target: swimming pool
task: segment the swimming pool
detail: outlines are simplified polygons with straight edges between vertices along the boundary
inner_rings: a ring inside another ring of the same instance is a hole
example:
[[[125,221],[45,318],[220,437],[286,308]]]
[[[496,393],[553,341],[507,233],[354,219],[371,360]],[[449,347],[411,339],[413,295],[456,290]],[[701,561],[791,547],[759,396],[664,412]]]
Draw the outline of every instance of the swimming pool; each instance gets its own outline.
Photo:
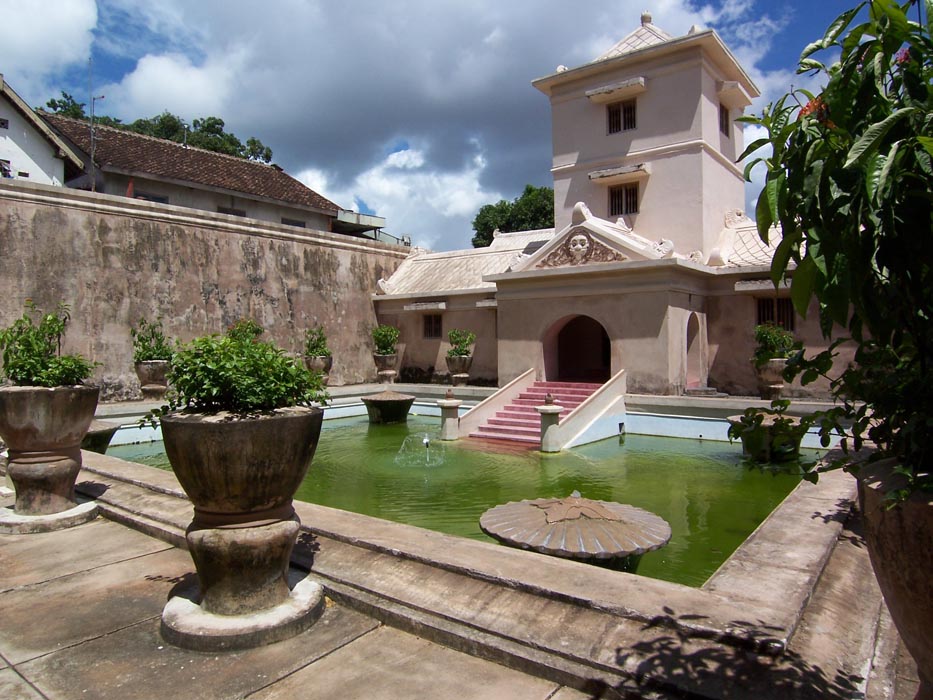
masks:
[[[501,451],[484,444],[478,449],[467,441],[440,443],[438,418],[412,415],[407,424],[370,426],[365,416],[327,420],[309,473],[296,495],[297,499],[478,540],[493,541],[479,530],[478,519],[486,509],[506,502],[543,497],[563,497],[576,490],[587,498],[628,503],[658,514],[670,523],[673,537],[667,546],[642,558],[638,574],[694,586],[700,586],[800,481],[798,476],[785,470],[773,471],[745,466],[739,445],[715,441],[630,435],[622,442],[616,438],[554,454],[503,447]],[[160,442],[110,447],[109,456],[169,468]]]

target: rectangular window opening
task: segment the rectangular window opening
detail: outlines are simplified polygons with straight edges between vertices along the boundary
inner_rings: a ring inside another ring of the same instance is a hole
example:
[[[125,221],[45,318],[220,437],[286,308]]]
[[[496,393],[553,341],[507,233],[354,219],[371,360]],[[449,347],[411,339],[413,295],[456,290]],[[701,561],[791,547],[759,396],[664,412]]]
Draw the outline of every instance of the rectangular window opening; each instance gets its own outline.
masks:
[[[608,133],[617,133],[623,131],[631,130],[636,128],[636,99],[631,99],[621,102],[607,105],[607,111]]]
[[[285,217],[281,217],[281,224],[291,226],[305,228],[306,226],[306,222],[302,220],[293,219]]]
[[[719,129],[725,136],[730,137],[730,128],[731,122],[729,109],[725,105],[721,104],[719,106]]]
[[[442,315],[438,314],[428,314],[423,317],[423,337],[427,339],[438,339],[442,337]]]
[[[794,332],[796,315],[791,298],[762,298],[757,300],[757,324],[760,325],[770,323],[780,326],[786,330]]]
[[[639,193],[639,187],[637,182],[609,188],[609,216],[614,217],[625,215],[638,213],[639,207],[638,197]]]
[[[245,210],[237,209],[235,208],[218,206],[217,210],[219,214],[220,213],[241,217],[247,216]]]
[[[157,203],[168,204],[169,200],[168,196],[153,194],[139,191],[135,191],[134,196],[135,199]]]
[[[9,129],[9,120],[5,118],[0,118],[0,129]]]

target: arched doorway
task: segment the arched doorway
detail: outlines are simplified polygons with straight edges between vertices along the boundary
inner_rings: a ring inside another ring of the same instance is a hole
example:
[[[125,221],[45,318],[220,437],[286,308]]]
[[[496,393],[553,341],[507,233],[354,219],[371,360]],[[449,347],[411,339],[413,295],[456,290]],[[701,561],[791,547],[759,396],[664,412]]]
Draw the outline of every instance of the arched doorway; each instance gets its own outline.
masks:
[[[702,388],[703,384],[701,340],[700,335],[700,324],[696,313],[691,313],[688,319],[686,337],[686,365],[685,388],[690,389]]]
[[[609,337],[602,325],[591,317],[585,316],[575,316],[554,324],[545,336],[544,343],[545,362],[547,379],[551,381],[592,382],[603,383],[609,379],[611,366]]]

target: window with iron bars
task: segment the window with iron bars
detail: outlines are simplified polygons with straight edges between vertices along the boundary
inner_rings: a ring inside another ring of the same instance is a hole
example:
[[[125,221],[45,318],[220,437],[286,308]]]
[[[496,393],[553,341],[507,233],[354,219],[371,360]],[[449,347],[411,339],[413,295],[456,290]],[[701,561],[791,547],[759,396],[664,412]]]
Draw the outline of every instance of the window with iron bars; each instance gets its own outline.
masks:
[[[617,216],[638,213],[638,183],[632,183],[609,188],[609,216]]]
[[[428,314],[423,317],[423,337],[427,339],[437,339],[442,337],[442,316],[439,314]]]
[[[607,106],[608,133],[611,134],[634,129],[636,128],[636,99],[630,99],[618,103],[614,103]]]
[[[760,298],[757,302],[757,325],[771,323],[782,327],[788,331],[795,332],[795,324],[796,314],[793,307],[792,300],[788,298]]]

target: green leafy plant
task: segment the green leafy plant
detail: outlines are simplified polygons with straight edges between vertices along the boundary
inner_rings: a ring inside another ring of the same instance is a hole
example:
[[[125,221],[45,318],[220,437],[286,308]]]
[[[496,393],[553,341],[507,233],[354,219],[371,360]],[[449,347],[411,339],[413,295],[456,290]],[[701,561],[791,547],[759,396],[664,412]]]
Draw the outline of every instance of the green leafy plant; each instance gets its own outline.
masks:
[[[754,363],[759,368],[771,359],[785,359],[791,357],[802,348],[802,343],[795,340],[794,335],[789,331],[780,326],[770,323],[756,325],[754,332],[756,347],[753,357]]]
[[[331,352],[327,345],[327,340],[325,332],[322,326],[316,326],[305,331],[305,340],[304,355],[312,357],[331,357]]]
[[[136,327],[131,328],[131,334],[134,352],[134,362],[140,362],[158,360],[170,360],[173,350],[171,341],[165,336],[160,316],[153,323],[141,317]]]
[[[238,333],[233,328],[225,335],[208,335],[179,346],[172,357],[172,368],[168,376],[174,389],[169,398],[169,404],[150,414],[154,417],[179,408],[201,412],[228,411],[235,414],[246,415],[294,405],[309,405],[325,401],[327,397],[319,374],[310,372],[272,343],[259,341],[250,333]]]
[[[476,334],[468,330],[452,329],[448,332],[448,338],[451,346],[447,353],[447,357],[466,356],[470,356],[472,346],[476,338]]]
[[[799,456],[799,447],[802,439],[816,420],[813,416],[806,416],[796,419],[786,415],[791,402],[786,400],[776,400],[771,403],[771,410],[752,407],[746,409],[736,422],[731,422],[727,434],[730,442],[737,439],[741,441],[750,458],[758,462],[783,462],[795,459]],[[809,471],[806,475],[812,480],[816,475]]]
[[[25,313],[10,326],[0,331],[0,349],[2,353],[4,375],[16,385],[49,387],[78,385],[89,377],[95,365],[79,355],[61,355],[61,340],[70,317],[70,307],[60,302],[55,313],[43,313],[31,300],[27,300]],[[33,319],[34,315],[41,316],[37,324]]]
[[[264,333],[264,328],[251,318],[240,318],[227,329],[227,336],[236,340],[253,341]]]
[[[395,327],[387,325],[380,325],[372,330],[372,336],[375,346],[375,353],[381,355],[391,355],[396,354],[396,346],[401,332]]]
[[[755,158],[746,166],[746,178],[759,162],[766,167],[765,185],[755,210],[759,235],[767,242],[773,224],[781,225],[782,237],[772,261],[771,274],[775,284],[792,274],[791,297],[798,313],[805,314],[812,297],[819,301],[821,329],[825,337],[834,339],[834,329],[846,329],[847,335],[835,338],[828,349],[809,358],[795,357],[786,372],[800,373],[803,385],[826,376],[839,406],[820,418],[824,445],[834,433],[842,436],[843,450],[858,449],[867,438],[879,448],[874,458],[896,457],[909,483],[892,497],[903,497],[915,490],[933,491],[933,472],[930,467],[933,436],[933,232],[933,52],[930,17],[933,3],[925,0],[926,25],[911,20],[907,14],[914,2],[871,0],[844,13],[801,56],[798,72],[821,74],[827,82],[819,95],[798,89],[768,106],[761,116],[743,119],[766,130],[767,136],[750,144],[743,157],[768,145],[772,154]],[[855,346],[855,361],[833,376],[832,370],[840,343],[849,341]],[[815,58],[823,51],[837,59],[828,66]],[[842,467],[851,460],[845,457],[820,469]]]

